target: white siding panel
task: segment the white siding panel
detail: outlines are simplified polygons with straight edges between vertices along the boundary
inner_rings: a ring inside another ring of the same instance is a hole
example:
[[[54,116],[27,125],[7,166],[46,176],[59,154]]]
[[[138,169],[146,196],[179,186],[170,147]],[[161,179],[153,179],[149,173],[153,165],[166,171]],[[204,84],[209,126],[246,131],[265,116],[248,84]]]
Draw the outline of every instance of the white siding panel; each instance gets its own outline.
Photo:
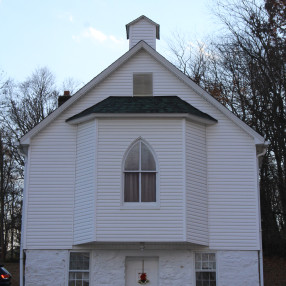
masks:
[[[96,126],[95,121],[91,121],[78,126],[77,135],[77,145],[76,168],[76,176],[75,199],[74,222],[74,243],[79,244],[93,241],[95,240],[94,233],[95,223],[94,219],[95,205],[95,178],[96,174],[95,169],[96,131]]]
[[[258,236],[257,193],[256,190],[257,187],[255,146],[252,139],[239,129],[228,121],[222,121],[220,125],[208,130],[207,137],[208,147],[208,177],[209,199],[209,217],[210,247],[224,249],[234,248],[241,249],[259,249]]]
[[[28,191],[27,200],[26,247],[30,249],[34,248],[43,249],[53,249],[68,248],[72,246],[73,230],[73,217],[74,195],[75,173],[75,164],[76,128],[69,126],[64,123],[58,122],[58,124],[49,126],[42,132],[32,140],[31,146]]]
[[[156,49],[156,26],[147,21],[143,19],[134,24],[130,26],[129,44],[129,48],[131,48],[136,45],[139,41],[143,40],[154,49]]]
[[[208,245],[208,205],[207,182],[207,164],[206,141],[206,130],[205,126],[193,123],[186,122],[186,175],[186,212],[187,234],[187,241],[204,245]]]
[[[218,110],[193,91],[146,53],[142,50],[74,104],[32,140],[27,203],[27,247],[70,247],[73,239],[73,216],[75,176],[76,132],[75,128],[65,123],[66,119],[101,101],[109,96],[132,96],[132,85],[133,73],[153,72],[153,96],[177,95],[195,107],[217,119],[219,123],[206,129],[207,138],[206,142],[208,171],[207,175],[209,226],[209,245],[214,249],[256,249],[258,245],[257,185],[255,149],[253,140]],[[138,223],[145,223],[144,216],[150,221],[150,227],[144,228],[136,237],[128,236],[123,230],[121,238],[133,240],[153,232],[155,225],[159,225],[160,221],[171,221],[173,231],[167,233],[163,231],[160,239],[171,240],[181,240],[183,231],[182,220],[183,211],[180,207],[182,196],[174,195],[173,190],[178,186],[181,191],[184,186],[179,181],[184,178],[182,171],[182,162],[178,164],[177,158],[182,158],[180,129],[172,127],[175,121],[164,120],[162,124],[146,126],[146,122],[138,120],[130,120],[125,129],[121,132],[116,120],[106,126],[102,125],[102,144],[103,148],[99,160],[105,160],[98,173],[100,191],[98,203],[99,226],[97,239],[114,241],[119,237],[105,231],[103,225],[116,220],[120,207],[120,194],[121,174],[118,174],[118,168],[128,144],[138,136],[146,137],[160,156],[160,166],[163,172],[160,178],[161,197],[160,201],[161,205],[160,209],[141,212],[141,210],[122,210],[120,218],[129,217],[130,221],[138,217]],[[194,173],[192,184],[197,188],[201,188],[201,176],[199,171],[204,167],[197,161],[198,173]],[[49,194],[61,202],[61,207],[56,207]],[[149,239],[159,240],[159,236],[148,236]],[[169,137],[166,127],[169,123],[171,127]],[[231,209],[241,204],[244,209]],[[56,225],[62,226],[60,230],[54,231]],[[42,224],[42,221],[50,222],[49,226]],[[118,152],[112,151],[115,147],[115,139]],[[48,235],[40,234],[48,230]],[[112,232],[112,223],[108,227]],[[48,209],[41,209],[46,204]],[[39,175],[39,169],[44,176]]]
[[[183,194],[182,131],[181,120],[142,120],[138,119],[136,120],[99,120],[98,139],[98,187],[96,212],[97,222],[97,241],[183,241]],[[122,163],[123,157],[130,144],[140,136],[146,140],[152,147],[156,153],[159,165],[159,200],[160,206],[155,209],[139,209],[136,206],[132,209],[123,209],[121,200],[122,192]]]

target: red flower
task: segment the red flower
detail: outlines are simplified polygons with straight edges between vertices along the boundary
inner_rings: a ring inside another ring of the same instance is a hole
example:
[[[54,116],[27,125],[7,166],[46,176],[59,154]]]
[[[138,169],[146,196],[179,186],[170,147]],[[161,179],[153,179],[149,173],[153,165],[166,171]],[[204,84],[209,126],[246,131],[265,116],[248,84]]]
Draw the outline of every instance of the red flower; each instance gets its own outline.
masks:
[[[146,273],[142,273],[140,276],[141,281],[144,282],[147,280],[147,276]]]

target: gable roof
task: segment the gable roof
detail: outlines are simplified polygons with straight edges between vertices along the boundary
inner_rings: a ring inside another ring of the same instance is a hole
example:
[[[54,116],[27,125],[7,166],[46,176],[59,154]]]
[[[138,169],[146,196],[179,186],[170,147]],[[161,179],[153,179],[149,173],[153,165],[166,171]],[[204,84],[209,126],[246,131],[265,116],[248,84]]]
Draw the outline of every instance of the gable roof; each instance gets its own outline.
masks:
[[[30,139],[48,125],[64,111],[68,108],[88,92],[105,79],[112,73],[118,69],[122,65],[140,51],[144,50],[146,52],[157,61],[161,64],[194,91],[224,114],[228,118],[241,128],[248,134],[254,138],[256,144],[265,144],[264,138],[237,117],[226,108],[209,94],[196,84],[160,54],[155,50],[143,41],[140,41],[133,47],[117,60],[83,87],[78,91],[66,102],[57,109],[21,138],[19,143],[22,145],[26,145],[30,144]]]
[[[143,15],[139,17],[131,22],[127,24],[126,25],[126,29],[127,39],[129,39],[129,34],[130,26],[134,24],[135,24],[141,20],[143,20],[143,19],[156,26],[156,38],[159,39],[160,39],[160,25],[156,23],[147,17]]]
[[[217,120],[207,114],[202,112],[177,96],[148,96],[144,97],[116,96],[110,96],[102,101],[67,119],[66,122],[74,122],[78,123],[82,119],[86,118],[90,119],[91,116],[95,117],[99,114],[112,114],[113,116],[116,114],[184,114],[188,114],[195,117],[198,117],[198,121],[203,118],[205,123],[213,124],[217,122]]]

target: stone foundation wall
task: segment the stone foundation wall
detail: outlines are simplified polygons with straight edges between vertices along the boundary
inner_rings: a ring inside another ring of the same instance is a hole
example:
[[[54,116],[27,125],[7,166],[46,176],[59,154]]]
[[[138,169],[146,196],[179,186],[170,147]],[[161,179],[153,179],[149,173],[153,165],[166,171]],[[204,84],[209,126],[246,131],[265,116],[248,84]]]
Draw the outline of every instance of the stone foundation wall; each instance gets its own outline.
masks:
[[[252,286],[259,285],[259,264],[258,255],[257,251],[217,251],[217,257],[218,273],[217,277],[220,286]]]
[[[69,254],[67,250],[26,250],[25,276],[25,286],[49,286],[53,285],[62,286],[67,286],[68,264]]]
[[[194,252],[187,250],[146,250],[142,251],[138,250],[92,250],[90,256],[90,286],[104,286],[125,285],[125,261],[126,257],[143,257],[159,257],[159,286],[195,286],[194,256]],[[26,285],[33,286],[49,286],[47,285],[68,286],[68,281],[69,254],[68,250],[30,250],[26,252],[26,262],[25,275]],[[217,251],[217,278],[219,282],[217,285],[224,286],[231,285],[236,286],[259,286],[258,262],[257,251]]]

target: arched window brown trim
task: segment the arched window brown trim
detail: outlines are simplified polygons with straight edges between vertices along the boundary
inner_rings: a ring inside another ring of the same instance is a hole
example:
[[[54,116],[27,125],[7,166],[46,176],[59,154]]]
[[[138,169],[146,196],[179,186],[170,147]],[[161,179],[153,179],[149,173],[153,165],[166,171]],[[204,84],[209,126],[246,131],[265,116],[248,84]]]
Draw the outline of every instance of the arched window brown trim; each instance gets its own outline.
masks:
[[[129,147],[126,153],[123,164],[124,193],[124,203],[146,203],[148,202],[153,203],[157,201],[157,164],[155,155],[152,149],[146,141],[141,138],[139,138]]]

